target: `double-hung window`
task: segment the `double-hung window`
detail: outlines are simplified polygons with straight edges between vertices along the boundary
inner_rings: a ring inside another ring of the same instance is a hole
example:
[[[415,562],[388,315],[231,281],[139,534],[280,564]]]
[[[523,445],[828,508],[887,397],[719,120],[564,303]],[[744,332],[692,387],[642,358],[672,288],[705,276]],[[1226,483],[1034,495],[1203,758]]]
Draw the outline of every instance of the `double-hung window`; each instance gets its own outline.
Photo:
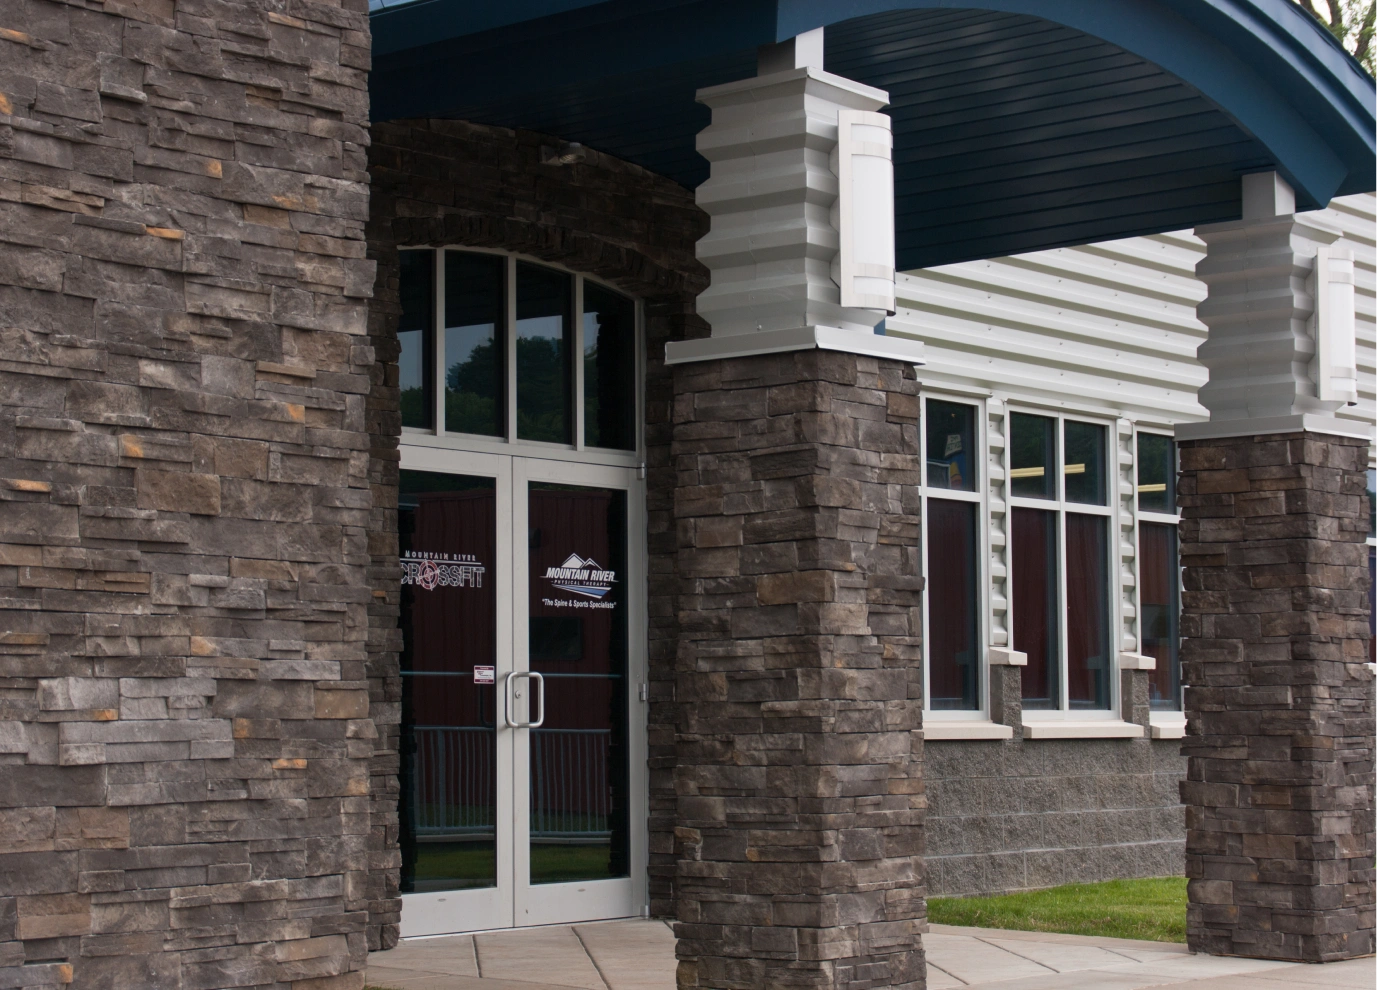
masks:
[[[398,369],[402,425],[405,430],[464,435],[500,442],[529,442],[624,451],[637,449],[637,307],[633,300],[583,276],[498,253],[450,249],[405,249],[399,252],[400,305]]]
[[[1024,711],[1107,711],[1112,707],[1115,646],[1113,602],[1111,587],[1112,514],[1108,464],[1108,426],[1064,417],[1012,412],[1009,448],[1011,618],[1014,648],[1028,656],[1022,675]]]
[[[1155,658],[1156,666],[1149,681],[1151,704],[1154,710],[1179,711],[1182,706],[1180,666],[1180,573],[1177,529],[1179,521],[1176,504],[1176,454],[1174,440],[1164,435],[1140,432],[1136,436],[1136,498],[1138,518],[1138,603],[1140,647],[1142,653]]]
[[[924,638],[928,674],[927,695],[930,710],[978,712],[982,706],[981,664],[984,621],[979,590],[979,564],[982,535],[983,500],[978,425],[978,406],[944,399],[926,398],[924,411],[922,492],[924,516],[926,634]]]

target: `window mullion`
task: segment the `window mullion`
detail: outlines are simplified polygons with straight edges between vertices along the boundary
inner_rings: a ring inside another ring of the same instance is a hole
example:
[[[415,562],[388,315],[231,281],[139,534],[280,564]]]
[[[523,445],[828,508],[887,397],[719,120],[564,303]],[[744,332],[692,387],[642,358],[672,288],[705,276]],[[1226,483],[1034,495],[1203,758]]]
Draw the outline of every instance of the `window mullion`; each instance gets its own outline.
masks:
[[[1057,573],[1058,629],[1059,633],[1058,654],[1059,673],[1058,684],[1058,709],[1064,716],[1069,710],[1069,602],[1067,592],[1066,549],[1065,462],[1065,418],[1058,416],[1055,421],[1054,440],[1055,458],[1053,467],[1055,488],[1054,492],[1056,517],[1058,568]]]
[[[928,498],[925,485],[920,490],[920,514],[923,537],[922,550],[919,556],[920,570],[924,583],[924,592],[922,602],[922,653],[924,660],[922,669],[924,708],[928,711],[932,710],[931,674],[932,658],[932,641],[929,610],[930,591],[928,567],[928,542],[931,537],[928,520]]]
[[[573,443],[576,450],[582,451],[585,446],[584,357],[584,279],[577,275],[574,279],[573,341],[571,361],[573,376],[571,401],[573,406]]]
[[[446,322],[445,307],[446,303],[445,266],[445,248],[436,248],[434,252],[434,310],[432,322],[432,352],[435,367],[431,370],[434,393],[432,402],[433,432],[438,436],[446,432],[445,413],[445,338],[444,330]]]
[[[506,358],[504,371],[506,419],[505,436],[508,443],[517,443],[517,313],[516,259],[508,254],[505,259],[506,288],[505,297],[505,350]]]
[[[637,451],[644,457],[646,448],[644,431],[646,411],[646,395],[645,386],[647,366],[645,336],[646,332],[645,307],[644,300],[637,299],[634,306],[635,321],[634,345],[636,349],[636,397],[634,443]]]
[[[927,444],[926,437],[927,415],[927,397],[919,395],[919,478],[921,547],[919,555],[920,573],[925,584],[922,598],[921,639],[923,708],[927,711],[932,711],[932,700],[930,671],[932,664],[929,611],[930,587],[928,569],[928,545],[930,538],[927,507],[928,496],[927,473]]]

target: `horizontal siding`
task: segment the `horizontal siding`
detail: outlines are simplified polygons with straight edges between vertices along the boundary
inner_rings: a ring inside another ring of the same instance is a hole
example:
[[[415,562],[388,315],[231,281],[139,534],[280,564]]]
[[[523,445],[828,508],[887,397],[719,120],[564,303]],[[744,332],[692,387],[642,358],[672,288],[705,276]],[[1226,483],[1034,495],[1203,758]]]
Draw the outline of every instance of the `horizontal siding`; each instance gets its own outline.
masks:
[[[1206,376],[1194,355],[1207,330],[1195,317],[1195,307],[1204,296],[1204,286],[1194,278],[1194,265],[1203,254],[1203,244],[1189,234],[1163,234],[938,267],[898,276],[896,324],[926,341],[926,365],[919,369],[920,380],[929,385],[980,389],[1115,416],[1123,415],[1161,425],[1204,419],[1205,413],[1195,397]]]
[[[1194,266],[1204,253],[1204,244],[1187,230],[937,267],[899,275],[896,331],[927,341],[927,360],[919,378],[931,386],[996,391],[1006,395],[1165,426],[1207,418],[1195,395],[1207,376],[1194,355],[1207,330],[1195,317],[1195,307],[1205,296],[1205,286],[1194,277]],[[1377,409],[1377,196],[1363,194],[1337,199],[1323,215],[1344,230],[1346,243],[1355,251],[1359,347],[1360,403],[1340,414],[1370,424]]]

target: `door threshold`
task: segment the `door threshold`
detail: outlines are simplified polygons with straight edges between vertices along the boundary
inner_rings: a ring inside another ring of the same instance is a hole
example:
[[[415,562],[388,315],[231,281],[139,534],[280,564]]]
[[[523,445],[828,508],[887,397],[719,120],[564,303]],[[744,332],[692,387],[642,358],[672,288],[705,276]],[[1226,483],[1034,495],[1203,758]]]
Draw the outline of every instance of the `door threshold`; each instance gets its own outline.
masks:
[[[645,914],[583,921],[562,922],[534,925],[503,927],[429,935],[403,936],[400,941],[415,941],[479,935],[483,934],[537,930],[542,928],[579,926],[636,920],[653,920]]]

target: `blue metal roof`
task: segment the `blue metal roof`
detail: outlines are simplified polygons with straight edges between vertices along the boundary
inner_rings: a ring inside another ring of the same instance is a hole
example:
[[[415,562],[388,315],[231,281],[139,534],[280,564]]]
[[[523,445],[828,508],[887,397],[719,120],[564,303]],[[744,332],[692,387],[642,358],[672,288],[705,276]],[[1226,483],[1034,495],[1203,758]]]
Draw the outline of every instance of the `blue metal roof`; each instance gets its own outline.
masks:
[[[708,173],[692,142],[709,115],[693,98],[698,88],[755,74],[755,47],[826,25],[826,69],[890,91],[895,135],[898,265],[911,268],[1180,228],[1239,217],[1239,174],[1275,168],[1295,186],[1300,208],[1322,207],[1332,196],[1375,189],[1377,106],[1372,80],[1312,18],[1288,0],[613,0],[508,0],[502,5],[452,0],[424,0],[374,13],[374,119],[439,116],[541,131],[584,143],[694,186]]]

